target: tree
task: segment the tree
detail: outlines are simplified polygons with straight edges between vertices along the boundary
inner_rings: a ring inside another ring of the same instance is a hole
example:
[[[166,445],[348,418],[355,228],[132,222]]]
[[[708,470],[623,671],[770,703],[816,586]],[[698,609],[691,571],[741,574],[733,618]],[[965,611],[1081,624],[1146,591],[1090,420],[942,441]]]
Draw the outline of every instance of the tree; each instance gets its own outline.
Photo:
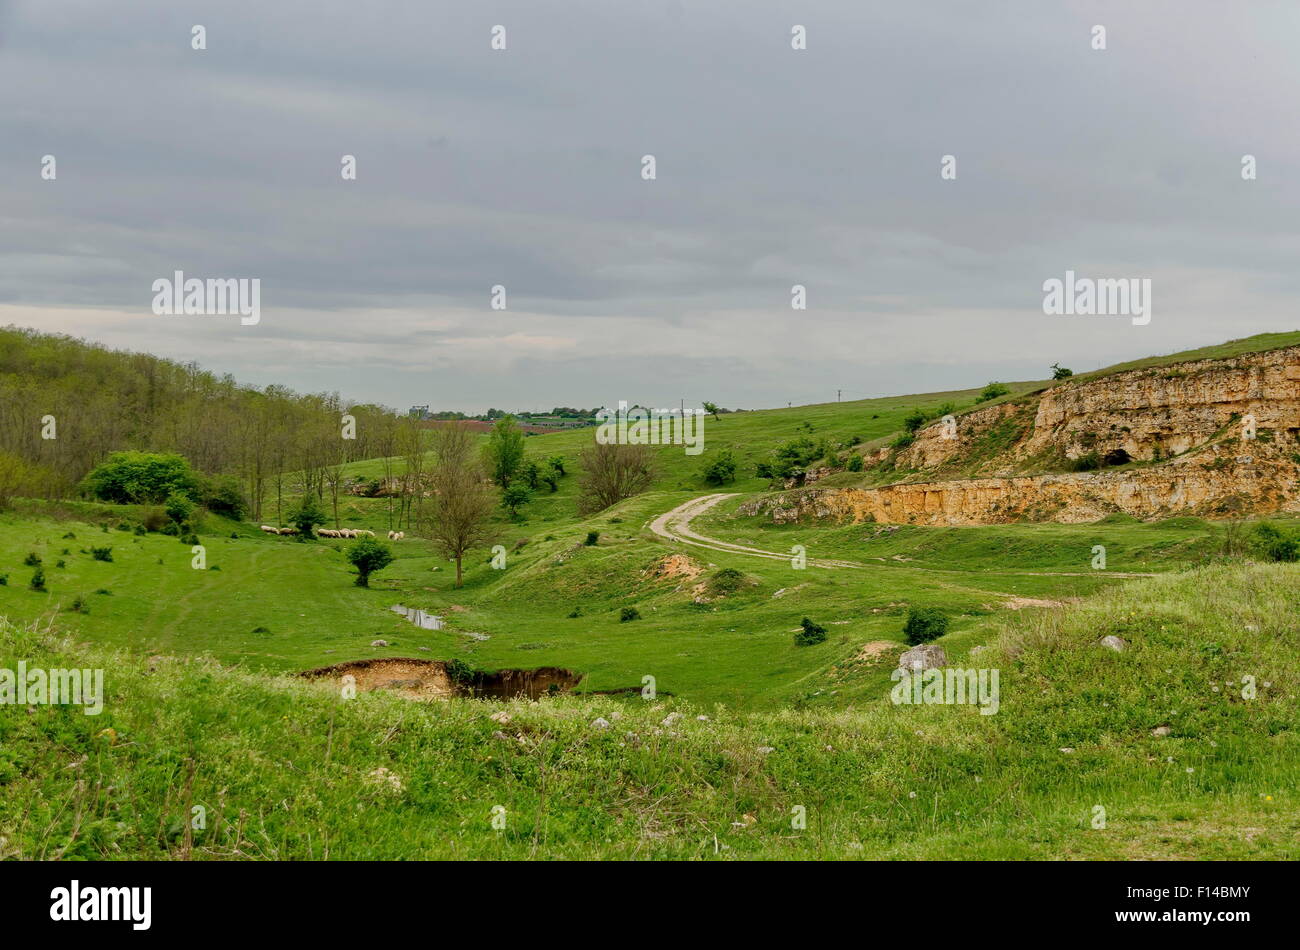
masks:
[[[703,474],[704,480],[711,485],[721,485],[734,480],[736,464],[733,454],[730,450],[722,450],[714,460],[705,467]]]
[[[565,468],[565,458],[560,455],[555,455],[550,457],[547,461],[548,466],[553,470],[562,478],[566,473]]]
[[[524,452],[524,435],[512,415],[503,415],[495,423],[484,450],[485,458],[492,479],[503,488],[509,487],[511,481],[517,473],[522,463]]]
[[[178,492],[174,492],[167,498],[164,508],[165,513],[177,526],[187,524],[194,513],[195,505],[188,497]]]
[[[720,408],[717,404],[706,401],[702,403],[703,409],[714,417],[716,422],[718,420]]]
[[[316,495],[309,492],[303,496],[298,506],[288,514],[288,521],[296,528],[302,537],[310,539],[313,535],[313,529],[327,520],[327,514],[322,508]]]
[[[357,568],[358,574],[355,585],[368,588],[370,575],[388,566],[393,560],[393,555],[388,546],[373,538],[363,537],[351,545],[346,552],[347,560]]]
[[[430,479],[433,495],[433,503],[422,528],[445,556],[456,562],[456,587],[461,587],[463,578],[462,565],[464,554],[475,545],[487,541],[487,523],[494,505],[482,466],[476,457],[472,432],[453,423],[435,429],[434,442],[435,459]]]
[[[586,514],[601,511],[648,488],[653,481],[654,473],[653,457],[648,446],[595,442],[579,455],[583,470],[580,480],[579,513]]]
[[[1057,363],[1051,365],[1052,373],[1052,380],[1059,380],[1068,378],[1073,376],[1073,370],[1062,367]]]
[[[512,520],[517,520],[520,515],[519,509],[531,500],[531,492],[525,485],[517,484],[505,489],[502,494],[501,504],[509,513]]]
[[[522,465],[520,469],[520,475],[530,490],[536,490],[542,480],[542,470],[536,461],[530,460]]]

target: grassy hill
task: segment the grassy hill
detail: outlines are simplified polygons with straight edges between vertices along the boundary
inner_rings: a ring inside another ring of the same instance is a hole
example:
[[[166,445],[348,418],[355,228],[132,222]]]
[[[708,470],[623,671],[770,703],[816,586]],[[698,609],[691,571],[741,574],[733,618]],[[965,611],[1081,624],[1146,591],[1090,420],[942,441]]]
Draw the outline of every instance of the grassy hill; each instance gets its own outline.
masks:
[[[1300,832],[1295,651],[1300,645],[1300,576],[1287,566],[1218,566],[1130,583],[1065,609],[1011,620],[978,662],[1001,670],[1000,710],[984,717],[971,705],[892,705],[882,690],[847,709],[746,713],[664,697],[652,701],[570,697],[504,703],[472,700],[426,705],[376,693],[345,700],[326,687],[229,669],[195,658],[146,660],[31,625],[0,624],[0,666],[99,667],[106,671],[106,710],[95,718],[74,707],[37,706],[0,715],[0,858],[734,858],[1295,858]],[[1108,633],[1132,644],[1121,654],[1096,645]],[[1241,695],[1244,674],[1259,684],[1254,699]],[[203,808],[204,828],[189,829],[195,806]]]

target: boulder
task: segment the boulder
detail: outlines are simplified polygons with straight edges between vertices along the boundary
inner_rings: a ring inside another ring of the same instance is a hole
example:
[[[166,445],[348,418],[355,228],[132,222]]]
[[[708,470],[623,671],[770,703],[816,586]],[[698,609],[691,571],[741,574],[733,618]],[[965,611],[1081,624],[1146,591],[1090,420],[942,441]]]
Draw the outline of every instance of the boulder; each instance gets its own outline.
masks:
[[[1100,644],[1116,652],[1122,652],[1129,646],[1128,641],[1120,637],[1113,635],[1109,635],[1099,640]]]
[[[899,668],[917,671],[942,668],[948,666],[948,660],[944,649],[936,644],[931,643],[919,645],[903,652],[899,658]]]

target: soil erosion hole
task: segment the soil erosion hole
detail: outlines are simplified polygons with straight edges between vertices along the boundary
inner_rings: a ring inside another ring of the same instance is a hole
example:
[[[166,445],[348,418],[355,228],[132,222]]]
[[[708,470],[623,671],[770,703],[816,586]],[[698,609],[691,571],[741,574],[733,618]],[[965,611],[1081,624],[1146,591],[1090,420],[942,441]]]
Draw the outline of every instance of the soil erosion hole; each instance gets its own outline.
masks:
[[[389,690],[412,698],[426,700],[454,698],[507,698],[524,697],[535,700],[544,695],[569,691],[580,682],[583,674],[563,668],[543,667],[529,670],[509,669],[494,672],[476,671],[450,671],[448,662],[405,658],[376,658],[359,660],[301,672],[300,676],[313,681],[332,681],[341,687],[344,676],[352,675],[359,691]]]

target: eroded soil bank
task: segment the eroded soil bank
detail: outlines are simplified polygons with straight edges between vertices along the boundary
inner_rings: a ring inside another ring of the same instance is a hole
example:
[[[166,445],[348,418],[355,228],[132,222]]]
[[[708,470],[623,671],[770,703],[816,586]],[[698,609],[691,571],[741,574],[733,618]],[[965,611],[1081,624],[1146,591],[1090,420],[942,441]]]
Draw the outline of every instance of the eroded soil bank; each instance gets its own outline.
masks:
[[[492,672],[482,671],[463,671],[454,677],[447,662],[407,658],[376,658],[359,660],[305,671],[299,676],[315,681],[332,681],[341,688],[345,676],[353,677],[358,691],[389,690],[416,699],[426,700],[456,698],[507,698],[524,697],[534,700],[546,694],[571,691],[580,681],[583,674],[563,668],[545,667],[529,670],[509,669]]]

